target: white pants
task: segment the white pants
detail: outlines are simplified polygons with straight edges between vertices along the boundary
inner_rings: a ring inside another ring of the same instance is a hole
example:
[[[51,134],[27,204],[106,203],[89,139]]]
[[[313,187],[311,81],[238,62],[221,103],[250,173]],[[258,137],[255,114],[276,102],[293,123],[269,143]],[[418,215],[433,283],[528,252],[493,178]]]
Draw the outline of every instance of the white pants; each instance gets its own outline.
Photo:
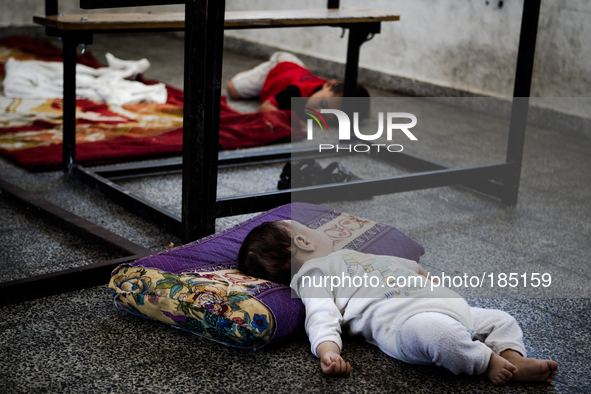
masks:
[[[259,65],[252,69],[238,73],[232,79],[235,89],[242,98],[247,99],[259,97],[265,82],[267,76],[272,69],[280,62],[292,62],[304,67],[303,62],[293,54],[279,51],[274,53],[269,60]]]
[[[516,320],[506,312],[492,309],[471,308],[474,316],[474,333],[470,332],[457,320],[445,314],[436,312],[423,312],[412,316],[401,325],[400,332],[400,342],[401,350],[412,363],[423,364],[435,364],[451,371],[455,374],[465,373],[469,375],[485,374],[487,370],[492,352],[499,354],[504,351],[510,349],[517,351],[525,357],[526,353],[522,339],[522,332]]]

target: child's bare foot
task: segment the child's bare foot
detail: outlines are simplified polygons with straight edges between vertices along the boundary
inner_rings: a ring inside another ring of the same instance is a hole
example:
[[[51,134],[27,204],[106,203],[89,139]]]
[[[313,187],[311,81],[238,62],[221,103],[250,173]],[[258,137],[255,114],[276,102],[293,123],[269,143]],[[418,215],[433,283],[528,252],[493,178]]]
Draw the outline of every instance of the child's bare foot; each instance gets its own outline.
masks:
[[[517,368],[510,362],[506,359],[500,356],[495,353],[492,353],[491,357],[487,371],[487,375],[491,382],[497,385],[502,385],[508,382],[514,375],[517,371]]]
[[[558,370],[558,366],[557,362],[550,360],[541,360],[523,357],[520,353],[512,350],[507,350],[501,353],[501,356],[517,367],[517,370],[511,380],[515,381],[530,382],[551,382],[556,377]]]

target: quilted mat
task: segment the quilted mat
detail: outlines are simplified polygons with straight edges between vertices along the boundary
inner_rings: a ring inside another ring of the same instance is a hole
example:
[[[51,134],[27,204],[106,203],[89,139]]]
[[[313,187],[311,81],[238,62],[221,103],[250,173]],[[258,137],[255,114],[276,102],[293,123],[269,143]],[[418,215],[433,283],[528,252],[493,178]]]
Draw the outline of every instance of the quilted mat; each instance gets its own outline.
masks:
[[[84,99],[76,99],[76,158],[78,163],[85,165],[95,165],[182,155],[183,91],[167,85],[168,100],[165,104],[148,103],[117,105],[102,103]],[[9,98],[3,95],[0,87],[0,155],[31,171],[47,171],[61,168],[62,152],[62,99]],[[222,96],[220,120],[220,149],[233,149],[264,145],[275,142],[288,142],[292,138],[290,111],[239,113],[227,105],[226,98]],[[29,60],[62,61],[62,51],[50,43],[23,36],[14,36],[0,40],[0,82],[4,81],[5,71],[4,64],[11,58],[21,61]],[[90,52],[78,56],[78,62],[94,68],[103,67]],[[303,132],[299,130],[293,132],[295,138],[303,136]],[[140,81],[146,84],[157,83],[140,77]]]

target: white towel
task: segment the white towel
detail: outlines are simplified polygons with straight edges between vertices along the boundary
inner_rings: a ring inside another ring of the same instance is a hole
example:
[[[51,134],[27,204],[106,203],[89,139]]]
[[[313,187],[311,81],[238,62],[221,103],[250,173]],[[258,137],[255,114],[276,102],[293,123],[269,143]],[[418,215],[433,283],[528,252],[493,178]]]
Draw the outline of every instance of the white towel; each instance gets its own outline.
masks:
[[[127,61],[119,59],[108,53],[106,56],[108,67],[95,69],[81,64],[76,64],[76,93],[78,97],[85,98],[95,101],[118,105],[146,102],[166,103],[167,98],[167,92],[164,84],[146,85],[140,82],[128,80],[146,71],[150,65],[148,59],[142,59],[138,61]],[[43,98],[47,99],[63,97],[63,64],[59,62],[33,61],[20,61],[10,58],[5,65],[4,96],[11,98]]]

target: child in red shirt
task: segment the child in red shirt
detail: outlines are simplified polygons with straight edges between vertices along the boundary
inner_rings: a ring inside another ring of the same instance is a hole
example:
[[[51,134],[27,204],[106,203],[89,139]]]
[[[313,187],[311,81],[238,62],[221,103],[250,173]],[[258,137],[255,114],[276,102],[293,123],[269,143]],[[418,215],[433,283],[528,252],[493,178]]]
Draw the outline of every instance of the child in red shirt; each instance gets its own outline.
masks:
[[[261,102],[259,110],[264,111],[268,110],[291,109],[291,98],[300,97],[306,99],[303,106],[315,109],[328,108],[326,97],[343,97],[343,84],[333,80],[327,81],[311,73],[304,65],[302,61],[292,54],[285,52],[275,52],[269,60],[250,70],[239,73],[227,84],[227,91],[229,96],[234,99],[250,99],[259,97]],[[356,97],[370,97],[363,87],[358,87]]]

